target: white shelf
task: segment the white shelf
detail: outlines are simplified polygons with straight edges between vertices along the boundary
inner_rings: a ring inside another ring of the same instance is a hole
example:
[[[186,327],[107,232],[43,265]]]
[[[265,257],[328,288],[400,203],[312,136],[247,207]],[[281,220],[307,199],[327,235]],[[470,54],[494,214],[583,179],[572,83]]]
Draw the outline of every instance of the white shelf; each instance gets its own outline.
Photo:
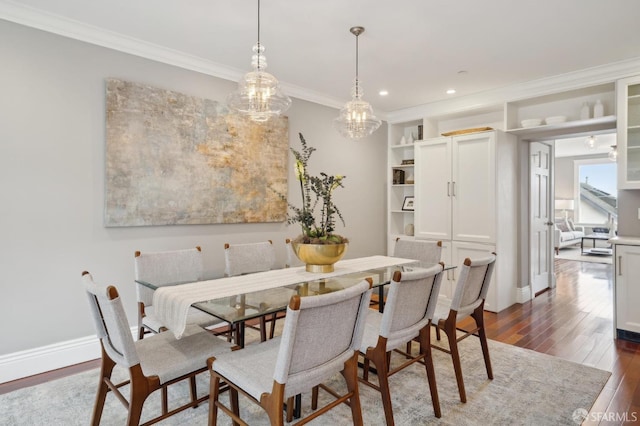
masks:
[[[398,210],[392,210],[389,212],[394,213],[408,213],[413,214],[414,212],[414,211]]]
[[[507,130],[507,132],[513,134],[521,136],[524,135],[532,135],[560,130],[574,129],[577,131],[602,130],[600,129],[595,129],[604,125],[613,125],[608,128],[615,128],[616,120],[616,116],[611,115],[602,117],[584,120],[569,121],[557,124],[536,126],[532,127],[512,129]]]
[[[391,145],[390,148],[393,149],[404,149],[413,148],[414,144],[418,142],[422,142],[417,140],[412,144],[403,144]]]
[[[403,168],[413,168],[414,166],[414,164],[407,164],[403,165],[395,165],[391,166],[392,169]]]
[[[412,187],[415,185],[413,184],[393,184],[390,186],[395,187]]]

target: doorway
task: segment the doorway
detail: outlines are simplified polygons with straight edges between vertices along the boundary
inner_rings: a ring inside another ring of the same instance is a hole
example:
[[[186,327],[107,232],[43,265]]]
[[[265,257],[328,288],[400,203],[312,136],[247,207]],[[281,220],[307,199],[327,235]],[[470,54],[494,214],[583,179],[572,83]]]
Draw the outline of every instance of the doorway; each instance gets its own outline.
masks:
[[[527,201],[529,206],[529,245],[528,249],[529,277],[531,299],[548,289],[555,287],[555,273],[556,246],[561,258],[574,257],[570,260],[604,263],[611,261],[604,256],[583,256],[581,248],[582,236],[602,232],[615,233],[617,218],[617,181],[614,162],[610,157],[610,152],[615,151],[616,137],[614,130],[595,135],[563,136],[548,140],[530,141],[528,151],[529,171],[529,196]],[[568,236],[559,232],[574,231],[572,239],[558,240]],[[597,241],[598,248],[606,249],[606,240]]]

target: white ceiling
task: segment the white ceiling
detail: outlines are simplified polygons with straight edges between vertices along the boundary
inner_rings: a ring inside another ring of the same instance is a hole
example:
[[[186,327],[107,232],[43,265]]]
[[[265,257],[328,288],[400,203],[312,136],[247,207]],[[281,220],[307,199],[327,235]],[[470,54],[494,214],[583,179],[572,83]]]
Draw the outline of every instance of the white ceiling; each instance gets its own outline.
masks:
[[[367,29],[360,37],[360,75],[365,95],[376,111],[389,112],[447,98],[445,91],[452,87],[461,96],[611,63],[640,57],[640,0],[396,0],[392,1],[372,0],[261,0],[261,39],[271,71],[286,88],[304,89],[322,96],[338,105],[348,100],[355,73],[355,37],[348,31],[351,26],[362,25]],[[144,42],[216,64],[219,76],[235,79],[250,69],[251,49],[257,38],[257,0],[0,0],[0,18],[51,30],[59,20],[62,34],[103,33],[102,39],[126,36],[126,41]],[[377,95],[382,88],[389,91],[387,98]]]
[[[572,138],[559,139],[555,141],[555,157],[570,157],[592,155],[606,155],[612,150],[611,146],[616,144],[616,133],[595,134],[595,148],[589,148],[586,144],[587,136],[576,137]]]

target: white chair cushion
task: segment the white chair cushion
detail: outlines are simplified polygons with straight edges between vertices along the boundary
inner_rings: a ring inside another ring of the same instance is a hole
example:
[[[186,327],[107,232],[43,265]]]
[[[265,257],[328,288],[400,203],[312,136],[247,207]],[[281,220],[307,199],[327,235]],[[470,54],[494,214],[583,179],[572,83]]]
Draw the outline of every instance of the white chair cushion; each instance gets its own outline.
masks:
[[[135,342],[136,350],[141,361],[141,366],[145,376],[156,375],[160,377],[160,382],[164,383],[201,368],[205,368],[207,359],[213,356],[231,352],[231,344],[194,325],[188,325],[181,339],[177,340],[172,333],[160,333]]]

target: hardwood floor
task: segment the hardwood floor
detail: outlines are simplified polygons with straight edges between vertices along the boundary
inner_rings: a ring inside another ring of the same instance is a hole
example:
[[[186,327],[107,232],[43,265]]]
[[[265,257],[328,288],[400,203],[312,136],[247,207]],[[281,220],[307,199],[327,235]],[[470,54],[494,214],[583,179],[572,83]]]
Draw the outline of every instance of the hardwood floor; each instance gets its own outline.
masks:
[[[612,272],[612,265],[562,260],[556,260],[557,285],[555,289],[543,293],[530,302],[513,306],[497,314],[486,312],[485,317],[488,338],[556,356],[579,363],[610,371],[612,375],[591,410],[585,424],[640,424],[640,344],[613,339]],[[99,365],[96,360],[85,363],[0,385],[0,394],[52,380],[67,375],[94,368]]]
[[[556,260],[557,285],[555,289],[544,292],[531,301],[520,305],[515,305],[497,314],[485,312],[485,322],[488,338],[613,372],[611,376],[591,410],[584,424],[595,425],[640,424],[640,344],[613,339],[612,265],[564,260]],[[463,329],[467,322],[460,322]]]

